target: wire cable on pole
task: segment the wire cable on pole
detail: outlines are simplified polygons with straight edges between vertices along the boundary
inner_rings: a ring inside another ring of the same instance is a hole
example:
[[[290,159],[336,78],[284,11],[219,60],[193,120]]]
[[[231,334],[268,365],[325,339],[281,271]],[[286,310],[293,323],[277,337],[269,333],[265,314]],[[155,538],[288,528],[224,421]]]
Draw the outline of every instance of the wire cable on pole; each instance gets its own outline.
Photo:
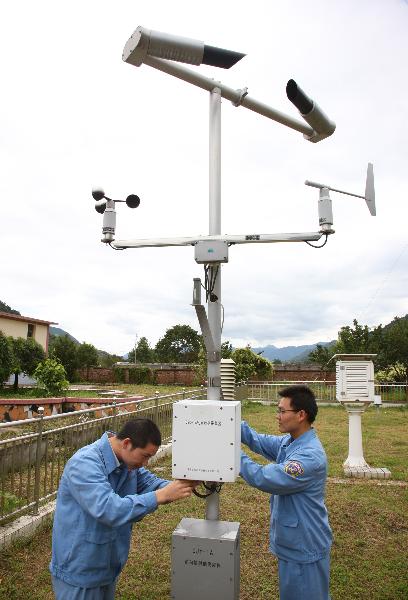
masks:
[[[210,483],[212,484],[208,485],[207,486],[205,482],[201,482],[201,485],[209,492],[205,494],[198,492],[194,489],[193,490],[194,495],[195,495],[200,498],[204,499],[210,496],[215,493],[220,493],[223,483]]]
[[[219,269],[219,265],[215,268],[210,265],[204,265],[205,279],[205,284],[204,288],[206,292],[206,303],[210,299],[211,303],[219,299],[213,293],[213,292],[218,274]]]
[[[325,246],[328,240],[328,234],[325,235],[325,240],[323,244],[319,245],[315,245],[305,240],[305,243],[312,247],[313,248],[321,248]]]

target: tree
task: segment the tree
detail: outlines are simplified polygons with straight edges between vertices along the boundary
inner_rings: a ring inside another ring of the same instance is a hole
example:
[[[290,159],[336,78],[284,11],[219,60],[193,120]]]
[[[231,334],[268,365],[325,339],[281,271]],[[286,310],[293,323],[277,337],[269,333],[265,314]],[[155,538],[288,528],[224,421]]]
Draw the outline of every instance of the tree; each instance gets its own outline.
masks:
[[[69,381],[73,380],[75,376],[75,372],[78,366],[77,344],[66,335],[64,336],[52,336],[50,344],[50,357],[53,358],[58,359],[65,369],[66,375]]]
[[[221,343],[221,358],[226,359],[231,358],[233,352],[233,348],[231,343],[227,340]]]
[[[32,338],[25,339],[21,337],[15,338],[10,337],[9,340],[11,345],[13,357],[14,389],[18,390],[18,379],[19,373],[23,373],[32,376],[37,366],[45,357],[45,353],[41,345]]]
[[[383,347],[384,343],[383,334],[383,329],[381,325],[372,329],[365,325],[361,325],[354,318],[352,327],[348,326],[343,326],[338,333],[338,338],[336,342],[329,346],[325,346],[317,345],[315,350],[310,353],[308,358],[312,362],[319,364],[322,370],[335,370],[335,361],[329,360],[336,354],[377,354],[376,365],[382,365]]]
[[[109,354],[109,353],[104,351],[98,350],[99,359],[99,363],[101,367],[107,368],[111,368],[115,363],[123,361],[123,357],[118,355],[113,354]]]
[[[151,348],[148,341],[146,337],[141,337],[137,344],[136,351],[136,362],[141,363],[147,363],[154,362],[154,349]],[[135,352],[134,347],[128,354],[128,362],[135,363]]]
[[[88,381],[89,378],[89,368],[93,366],[98,366],[99,362],[99,357],[97,349],[91,344],[84,342],[76,347],[78,368],[86,368],[87,372],[86,375]]]
[[[63,394],[69,386],[69,383],[66,378],[66,373],[64,367],[57,359],[51,358],[47,358],[37,366],[34,372],[34,376],[37,381],[37,386],[45,390],[47,396],[58,396]]]
[[[207,375],[207,352],[205,347],[203,338],[201,338],[201,346],[199,351],[197,363],[198,367],[196,370],[196,374],[198,381],[202,381],[206,379]],[[231,343],[227,340],[221,343],[221,358],[226,359],[231,358],[233,350]]]
[[[13,369],[13,358],[11,345],[9,339],[0,330],[0,387],[2,387],[3,382],[8,379]]]
[[[361,326],[355,318],[353,321],[354,328],[347,326],[341,328],[338,334],[338,339],[335,345],[336,347],[336,353],[349,353],[353,354],[370,353],[375,353],[379,350],[381,326],[371,331],[367,325]]]
[[[397,362],[393,365],[391,365],[382,370],[380,370],[375,373],[375,377],[376,381],[381,383],[385,383],[406,382],[406,369],[402,363]]]
[[[193,329],[187,325],[176,325],[166,331],[164,337],[159,340],[156,345],[155,350],[156,355],[159,361],[164,362],[174,362],[197,363],[201,344],[201,336]]]
[[[390,324],[383,328],[383,343],[382,350],[380,354],[380,360],[382,364],[387,367],[393,366],[399,380],[403,381],[408,379],[408,319],[395,317]]]
[[[271,376],[273,369],[273,365],[269,360],[262,357],[253,352],[249,345],[245,348],[235,349],[232,353],[231,358],[235,361],[236,379],[237,382],[246,381],[252,377],[255,376],[265,379]]]
[[[335,369],[335,361],[330,360],[335,353],[336,355],[336,344],[332,344],[331,346],[323,346],[317,343],[315,350],[311,351],[308,357],[308,360],[319,365],[321,370],[326,370],[331,371]]]

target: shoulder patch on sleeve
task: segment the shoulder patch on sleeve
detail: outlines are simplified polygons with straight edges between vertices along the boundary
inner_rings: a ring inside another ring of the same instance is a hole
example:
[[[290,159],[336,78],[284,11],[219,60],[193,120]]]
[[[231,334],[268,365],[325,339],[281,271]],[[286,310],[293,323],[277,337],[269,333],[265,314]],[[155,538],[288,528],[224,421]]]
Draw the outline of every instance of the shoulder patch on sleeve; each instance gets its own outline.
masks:
[[[297,461],[288,461],[284,466],[284,471],[289,475],[296,478],[304,474],[304,469],[301,463]]]

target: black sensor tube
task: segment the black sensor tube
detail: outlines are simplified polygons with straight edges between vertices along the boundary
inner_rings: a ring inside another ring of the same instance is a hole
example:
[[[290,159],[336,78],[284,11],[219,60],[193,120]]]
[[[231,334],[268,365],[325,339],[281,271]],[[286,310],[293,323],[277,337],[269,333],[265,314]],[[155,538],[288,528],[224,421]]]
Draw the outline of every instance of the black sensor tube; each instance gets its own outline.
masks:
[[[214,47],[215,46],[204,45],[204,51],[203,56],[202,63],[206,65],[229,69],[245,56],[245,54],[220,48]]]
[[[287,97],[295,106],[299,110],[302,115],[306,115],[312,111],[314,106],[313,102],[303,91],[293,79],[290,79],[287,84],[286,89]]]

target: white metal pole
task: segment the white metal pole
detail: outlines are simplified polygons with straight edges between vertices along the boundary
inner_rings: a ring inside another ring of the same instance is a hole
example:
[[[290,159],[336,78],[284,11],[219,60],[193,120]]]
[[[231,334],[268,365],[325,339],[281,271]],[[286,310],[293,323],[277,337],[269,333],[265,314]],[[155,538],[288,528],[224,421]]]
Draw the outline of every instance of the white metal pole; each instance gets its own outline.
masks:
[[[221,93],[219,88],[215,87],[210,93],[209,138],[209,235],[219,235],[221,231]],[[215,351],[220,352],[221,346],[221,264],[214,264],[210,267],[213,271],[213,276],[217,273],[213,294],[218,297],[215,302],[208,301],[208,319],[215,346]],[[220,400],[220,356],[218,362],[208,362],[208,389],[207,396],[208,400]]]
[[[234,89],[220,82],[217,82],[222,97],[236,104],[247,108],[307,136],[312,136],[314,132],[313,128],[304,122],[283,113],[247,95],[243,95],[241,90]],[[142,61],[147,65],[178,78],[212,93],[214,82],[209,78],[196,71],[185,67],[175,62],[148,56]]]
[[[210,93],[209,132],[209,234],[221,234],[221,91],[216,86]],[[210,266],[213,271],[212,275],[217,277],[212,293],[217,297],[217,301],[208,300],[208,319],[216,351],[219,355],[216,362],[208,362],[207,374],[208,380],[207,399],[219,401],[221,381],[220,372],[221,328],[221,264]],[[219,520],[219,494],[215,492],[206,499],[206,519],[213,520]]]
[[[215,241],[219,240],[224,241],[230,244],[272,243],[286,242],[291,243],[305,241],[318,241],[324,234],[320,231],[318,232],[284,233],[270,234],[253,234],[253,231],[249,234],[227,235],[215,235],[188,237],[160,238],[127,240],[116,240],[110,244],[116,248],[162,247],[181,246],[190,246],[195,244],[200,241]]]

